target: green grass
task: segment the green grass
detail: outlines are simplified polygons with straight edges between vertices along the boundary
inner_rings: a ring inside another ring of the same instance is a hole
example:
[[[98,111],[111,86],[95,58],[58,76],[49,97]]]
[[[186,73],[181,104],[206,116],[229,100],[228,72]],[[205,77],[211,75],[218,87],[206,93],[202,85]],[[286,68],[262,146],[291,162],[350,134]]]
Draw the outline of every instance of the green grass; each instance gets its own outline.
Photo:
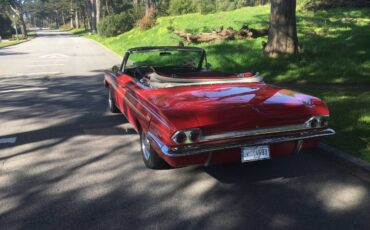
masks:
[[[0,42],[0,48],[3,48],[9,46],[15,45],[23,42],[27,40],[14,40],[8,41],[7,39],[6,41],[2,40],[4,41]]]
[[[9,46],[15,45],[23,42],[28,41],[37,36],[36,31],[28,31],[28,39],[12,40],[7,40],[5,39],[1,41],[3,42],[0,42],[0,48],[3,48]]]
[[[334,128],[337,133],[333,136],[325,137],[324,142],[335,147],[367,161],[370,162],[370,92],[341,91],[335,90],[309,90],[306,92],[324,99],[330,108],[331,116],[330,126]]]
[[[282,56],[276,59],[272,59],[265,56],[262,51],[262,42],[267,40],[266,37],[248,40],[238,40],[222,42],[195,44],[206,49],[208,54],[208,60],[212,65],[214,69],[235,72],[250,70],[260,72],[268,83],[274,82],[281,83],[287,82],[329,84],[333,83],[342,84],[370,84],[370,9],[335,9],[337,10],[310,12],[298,12],[298,30],[300,43],[302,47],[301,53],[297,57],[287,56]],[[93,39],[103,44],[120,55],[128,48],[140,46],[167,45],[177,45],[181,39],[172,32],[176,29],[192,33],[207,32],[222,26],[238,29],[244,24],[248,24],[251,28],[266,28],[268,24],[269,6],[248,7],[232,11],[206,15],[193,14],[171,17],[158,18],[156,26],[144,32],[137,28],[115,37],[103,38],[83,30],[75,30],[71,32]],[[307,88],[304,92],[320,97],[326,101],[331,111],[331,124],[338,134],[325,138],[325,142],[340,149],[370,162],[370,92],[327,90],[314,90]]]
[[[336,9],[338,10],[311,12],[298,12],[298,25],[299,39],[302,46],[301,54],[296,57],[281,57],[277,59],[272,59],[265,56],[262,51],[262,42],[267,40],[267,36],[257,39],[195,44],[191,45],[206,48],[209,56],[209,61],[215,69],[235,72],[247,70],[259,71],[270,82],[329,83],[345,83],[360,84],[365,83],[370,84],[370,47],[369,43],[370,25],[370,9]],[[122,56],[126,49],[139,46],[162,45],[177,45],[181,39],[173,33],[174,29],[194,33],[211,31],[221,26],[239,29],[244,23],[253,28],[266,28],[268,24],[269,6],[261,6],[259,7],[248,7],[232,11],[206,15],[196,14],[191,14],[179,16],[163,17],[158,19],[156,26],[143,32],[137,27],[130,31],[115,37],[103,38],[96,35],[89,35],[82,30],[72,31],[98,41]]]

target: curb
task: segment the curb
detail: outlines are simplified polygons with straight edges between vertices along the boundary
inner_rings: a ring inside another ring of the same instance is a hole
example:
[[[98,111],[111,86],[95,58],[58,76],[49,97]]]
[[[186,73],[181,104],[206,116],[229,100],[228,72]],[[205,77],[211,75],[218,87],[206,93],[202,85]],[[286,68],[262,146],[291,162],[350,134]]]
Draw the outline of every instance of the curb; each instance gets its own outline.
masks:
[[[90,41],[91,41],[99,46],[104,48],[105,50],[109,52],[112,57],[114,56],[114,57],[118,58],[123,59],[123,55],[121,56],[116,53],[112,50],[107,47],[101,43],[93,39],[87,38],[82,36],[78,36],[84,39],[86,39]]]
[[[122,54],[122,57],[107,47],[101,43],[92,39],[81,36],[78,37],[85,39],[89,41],[97,46],[102,48],[107,52],[114,63],[114,65],[120,66],[122,62],[123,56]]]
[[[326,154],[335,159],[346,164],[346,165],[353,166],[360,169],[365,172],[370,174],[370,163],[360,159],[352,156],[349,154],[337,149],[336,148],[323,143],[320,143],[318,147],[319,149],[323,150]]]
[[[101,47],[102,47],[111,54],[111,55],[122,59],[123,57],[123,53],[122,55],[122,56],[121,56],[101,43],[93,39],[84,37],[85,36],[77,35],[76,35],[72,33],[69,33],[76,36],[77,36],[81,38],[86,39],[93,42],[94,43]]]

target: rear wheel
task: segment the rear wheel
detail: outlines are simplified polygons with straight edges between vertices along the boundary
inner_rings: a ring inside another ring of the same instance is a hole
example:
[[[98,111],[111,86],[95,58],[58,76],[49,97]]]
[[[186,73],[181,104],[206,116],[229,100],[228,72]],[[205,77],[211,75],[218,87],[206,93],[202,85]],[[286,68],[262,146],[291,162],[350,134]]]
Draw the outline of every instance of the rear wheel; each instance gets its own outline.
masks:
[[[109,111],[113,113],[119,113],[119,110],[116,105],[114,100],[112,91],[113,90],[109,89],[108,104]]]
[[[142,131],[140,131],[140,135],[141,151],[143,160],[146,166],[147,167],[151,169],[162,169],[166,168],[167,164],[162,158],[160,158],[151,146],[150,142],[146,134]]]

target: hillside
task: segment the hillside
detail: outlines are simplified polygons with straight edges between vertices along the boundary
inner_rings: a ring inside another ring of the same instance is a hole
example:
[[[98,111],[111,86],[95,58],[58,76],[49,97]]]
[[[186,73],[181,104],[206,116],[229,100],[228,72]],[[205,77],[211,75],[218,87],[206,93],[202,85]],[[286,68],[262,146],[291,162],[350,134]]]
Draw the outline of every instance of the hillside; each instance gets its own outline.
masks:
[[[370,9],[336,9],[336,10],[312,12],[298,12],[298,30],[302,51],[300,56],[295,58],[283,57],[275,60],[265,57],[262,52],[262,42],[268,40],[266,38],[197,44],[191,45],[203,47],[207,50],[209,61],[215,69],[236,72],[246,70],[259,71],[268,80],[276,82],[341,83],[370,83],[370,48],[368,42],[370,31]],[[89,37],[100,42],[121,55],[127,48],[139,46],[160,45],[177,45],[181,39],[172,31],[179,30],[192,33],[203,32],[209,32],[222,26],[237,29],[246,24],[253,28],[266,28],[268,24],[269,6],[262,6],[258,7],[248,7],[232,11],[206,15],[194,14],[158,18],[156,26],[144,32],[137,28],[116,37],[102,38],[97,35],[90,35]]]

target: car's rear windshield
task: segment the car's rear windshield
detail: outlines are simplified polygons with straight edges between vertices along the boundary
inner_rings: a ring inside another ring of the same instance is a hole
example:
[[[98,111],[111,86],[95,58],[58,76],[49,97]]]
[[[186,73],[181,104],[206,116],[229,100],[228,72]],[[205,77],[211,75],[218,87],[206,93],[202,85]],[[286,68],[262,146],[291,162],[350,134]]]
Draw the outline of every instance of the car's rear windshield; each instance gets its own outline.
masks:
[[[153,50],[155,51],[135,52],[130,54],[126,63],[126,68],[129,69],[139,67],[164,67],[185,68],[196,68],[200,67],[200,64],[202,60],[203,55],[201,51],[191,50]]]

